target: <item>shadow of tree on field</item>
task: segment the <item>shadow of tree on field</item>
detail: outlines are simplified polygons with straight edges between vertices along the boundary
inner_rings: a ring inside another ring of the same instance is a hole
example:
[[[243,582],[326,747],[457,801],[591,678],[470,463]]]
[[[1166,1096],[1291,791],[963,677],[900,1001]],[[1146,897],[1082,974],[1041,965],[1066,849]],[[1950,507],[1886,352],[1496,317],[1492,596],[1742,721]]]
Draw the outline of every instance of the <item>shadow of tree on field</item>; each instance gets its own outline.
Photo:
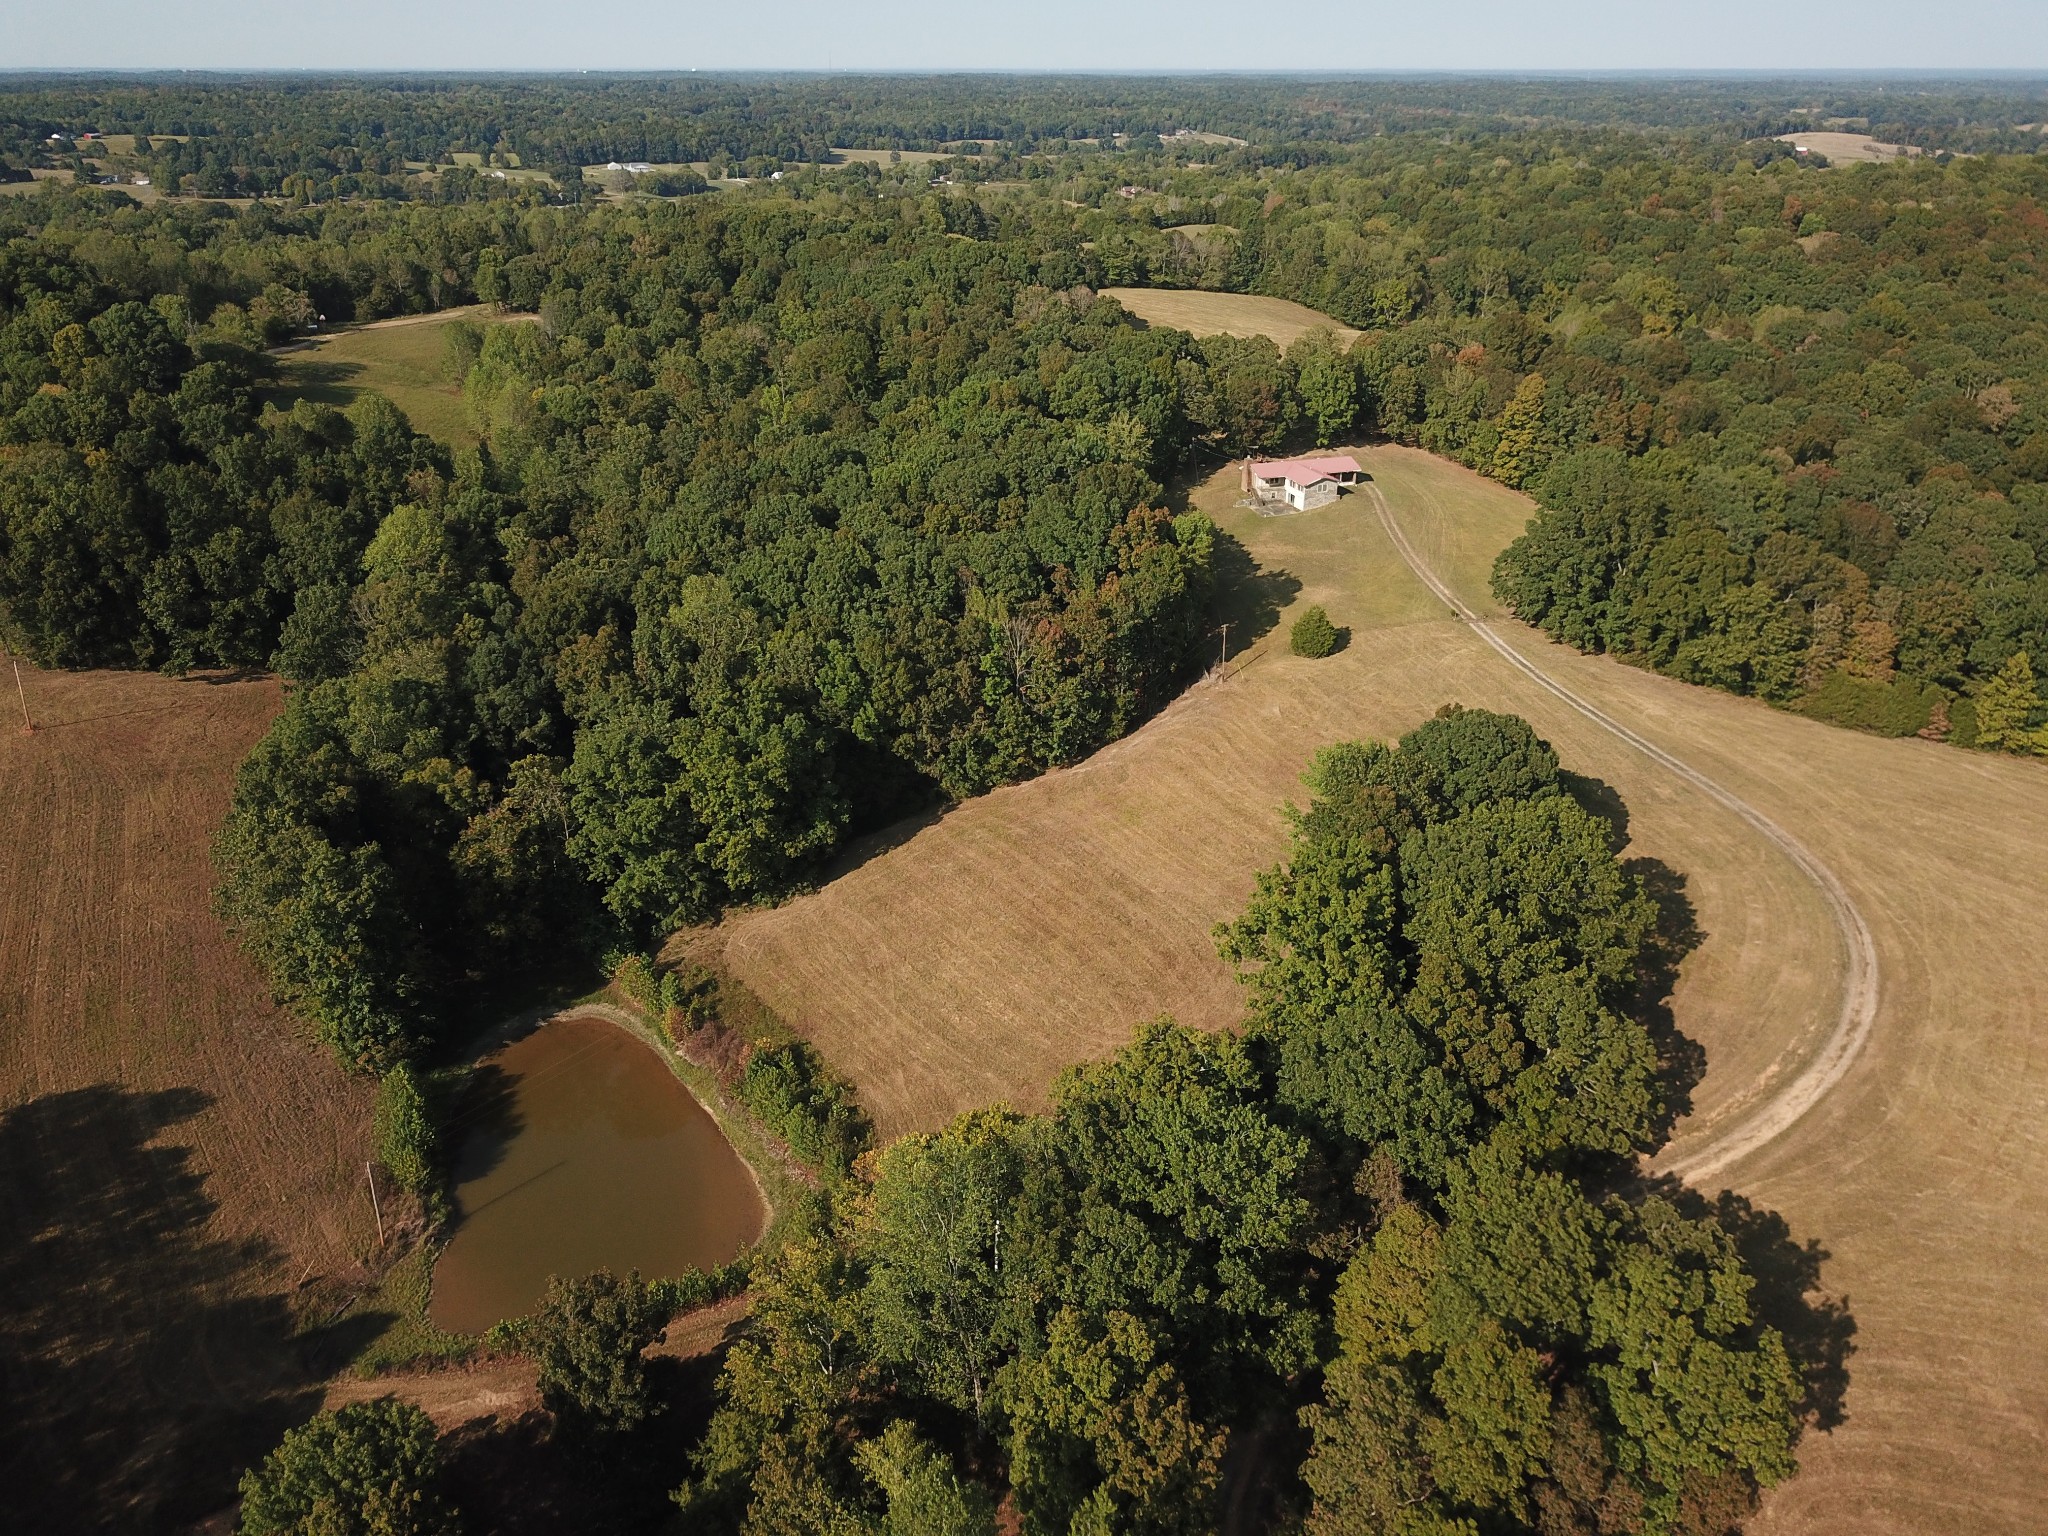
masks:
[[[852,839],[821,868],[816,881],[821,886],[826,885],[907,844],[923,831],[936,825],[957,807],[957,802],[941,801],[926,806],[883,827]]]
[[[1846,1420],[1845,1400],[1856,1325],[1845,1297],[1833,1297],[1822,1288],[1822,1267],[1831,1256],[1815,1238],[1797,1243],[1783,1215],[1756,1206],[1733,1191],[1723,1191],[1714,1203],[1715,1216],[1734,1239],[1757,1283],[1751,1302],[1759,1321],[1779,1330],[1800,1373],[1804,1392],[1800,1408],[1802,1418],[1814,1428],[1829,1432]]]
[[[209,1096],[188,1088],[149,1093],[98,1085],[33,1100],[0,1114],[0,1351],[0,1479],[19,1529],[42,1532],[176,1530],[232,1501],[238,1475],[319,1404],[318,1377],[375,1319],[299,1334],[284,1295],[267,1293],[277,1256],[265,1243],[221,1241],[206,1230],[214,1206],[188,1147],[157,1144],[157,1137],[207,1108]]]
[[[1624,799],[1614,787],[1595,777],[1560,768],[1557,779],[1565,791],[1585,812],[1604,822],[1609,828],[1609,850],[1619,856],[1629,842],[1630,813]]]
[[[1232,652],[1238,651],[1275,629],[1281,613],[1301,591],[1302,582],[1289,571],[1264,569],[1240,541],[1221,529],[1215,533],[1212,562],[1215,585],[1210,617],[1214,626],[1230,625]]]
[[[1698,924],[1696,911],[1686,892],[1686,876],[1653,857],[1623,860],[1623,871],[1637,878],[1657,910],[1657,926],[1642,958],[1636,993],[1627,1011],[1648,1033],[1656,1052],[1663,1105],[1653,1129],[1656,1146],[1665,1143],[1677,1121],[1692,1110],[1692,1093],[1706,1073],[1706,1050],[1678,1026],[1671,1002],[1683,962],[1707,937]]]
[[[273,382],[269,383],[263,392],[276,398],[281,409],[288,411],[295,399],[301,398],[340,409],[352,404],[367,387],[355,381],[367,371],[365,364],[351,360],[299,356],[285,361]]]

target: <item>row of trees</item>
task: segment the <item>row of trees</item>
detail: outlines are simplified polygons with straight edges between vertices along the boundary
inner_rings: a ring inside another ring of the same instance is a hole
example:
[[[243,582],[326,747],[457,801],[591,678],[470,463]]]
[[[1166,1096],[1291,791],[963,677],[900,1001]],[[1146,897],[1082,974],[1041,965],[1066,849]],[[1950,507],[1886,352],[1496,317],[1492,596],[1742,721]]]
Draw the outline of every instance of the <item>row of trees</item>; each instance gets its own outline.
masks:
[[[156,136],[155,150],[214,196],[275,194],[289,178],[394,180],[408,163],[445,163],[455,155],[548,168],[634,160],[673,162],[768,155],[790,162],[821,162],[832,145],[934,150],[972,139],[1020,150],[1121,146],[1153,154],[1181,128],[1232,135],[1284,153],[1366,139],[1385,133],[1497,132],[1531,124],[1625,125],[1671,134],[1753,136],[1839,124],[1914,143],[1978,153],[2034,149],[2042,107],[2030,81],[1924,81],[1910,93],[1852,80],[1693,81],[1325,80],[1305,94],[1296,81],[1005,77],[811,79],[672,75],[575,78],[416,77],[402,81],[348,76],[193,81],[190,77],[48,77],[12,80],[0,95],[0,153],[22,164],[51,152],[51,133]]]

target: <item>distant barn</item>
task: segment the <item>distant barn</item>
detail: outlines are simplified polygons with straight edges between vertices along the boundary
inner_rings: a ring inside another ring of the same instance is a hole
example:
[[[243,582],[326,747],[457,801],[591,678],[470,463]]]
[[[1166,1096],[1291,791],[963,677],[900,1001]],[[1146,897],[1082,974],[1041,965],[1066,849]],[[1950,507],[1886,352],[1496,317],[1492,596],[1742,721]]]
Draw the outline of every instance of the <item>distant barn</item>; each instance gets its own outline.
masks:
[[[1296,510],[1308,510],[1325,505],[1340,495],[1340,488],[1358,483],[1364,473],[1351,456],[1317,456],[1275,461],[1245,461],[1241,488],[1263,501],[1282,501]]]

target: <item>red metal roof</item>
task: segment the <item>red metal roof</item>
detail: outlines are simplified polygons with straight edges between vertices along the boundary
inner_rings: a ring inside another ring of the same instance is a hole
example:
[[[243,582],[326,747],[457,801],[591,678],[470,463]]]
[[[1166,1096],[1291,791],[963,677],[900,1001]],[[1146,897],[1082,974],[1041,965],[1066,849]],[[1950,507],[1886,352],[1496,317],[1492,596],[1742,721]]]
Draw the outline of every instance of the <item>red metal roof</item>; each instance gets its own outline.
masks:
[[[1353,458],[1348,456],[1319,456],[1276,461],[1254,462],[1251,466],[1252,474],[1263,480],[1285,479],[1297,484],[1305,484],[1321,478],[1344,474],[1361,475],[1363,471]]]

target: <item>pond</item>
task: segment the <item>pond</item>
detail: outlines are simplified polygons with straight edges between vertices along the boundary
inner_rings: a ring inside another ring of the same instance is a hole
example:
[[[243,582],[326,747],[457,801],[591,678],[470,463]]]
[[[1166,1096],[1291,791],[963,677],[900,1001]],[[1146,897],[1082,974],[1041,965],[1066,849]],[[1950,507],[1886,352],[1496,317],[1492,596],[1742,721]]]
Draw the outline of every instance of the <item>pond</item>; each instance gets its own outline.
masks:
[[[760,1235],[768,1212],[750,1172],[709,1115],[655,1053],[620,1027],[592,1013],[555,1020],[487,1058],[449,1128],[461,1141],[454,1170],[456,1217],[452,1238],[436,1264],[430,1318],[440,1329],[471,1334],[533,1309],[550,1275],[581,1275],[602,1267],[652,1278],[723,1264]]]

